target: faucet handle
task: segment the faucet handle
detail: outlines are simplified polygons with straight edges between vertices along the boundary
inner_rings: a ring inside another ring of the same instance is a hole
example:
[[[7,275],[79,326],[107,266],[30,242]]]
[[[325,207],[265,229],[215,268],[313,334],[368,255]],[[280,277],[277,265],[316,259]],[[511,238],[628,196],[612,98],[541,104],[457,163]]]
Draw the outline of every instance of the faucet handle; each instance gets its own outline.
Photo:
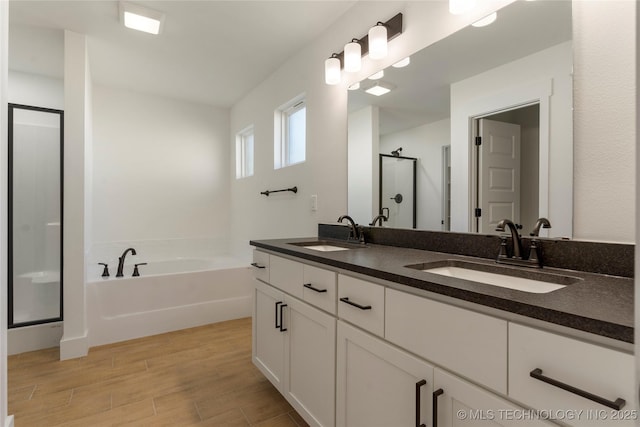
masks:
[[[507,237],[505,236],[500,236],[500,240],[501,240],[499,252],[497,258],[498,259],[505,258],[509,258],[508,251],[507,241]]]
[[[539,251],[541,249],[537,246],[540,242],[539,240],[534,238],[535,239],[531,239],[530,252],[529,256],[528,261],[533,264],[537,264],[538,266],[542,267],[542,262]]]
[[[134,270],[132,276],[132,277],[136,277],[140,276],[138,266],[143,265],[147,265],[147,263],[145,261],[144,263],[140,263],[134,264]]]
[[[98,265],[100,265],[104,266],[103,271],[101,277],[108,277],[110,276],[108,268],[108,264],[106,263],[98,263]]]

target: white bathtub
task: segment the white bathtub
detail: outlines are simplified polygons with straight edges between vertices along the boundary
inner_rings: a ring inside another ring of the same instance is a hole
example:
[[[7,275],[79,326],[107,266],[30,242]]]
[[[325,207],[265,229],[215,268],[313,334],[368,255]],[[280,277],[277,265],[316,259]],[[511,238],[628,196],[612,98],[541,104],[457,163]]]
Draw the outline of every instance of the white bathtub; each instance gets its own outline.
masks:
[[[110,266],[111,277],[107,280],[100,277],[101,270],[95,267],[87,269],[93,276],[87,284],[87,316],[89,331],[89,346],[95,346],[227,320],[250,316],[252,296],[252,274],[247,264],[226,256],[217,256],[209,259],[199,258],[178,258],[159,261],[145,261],[149,263],[139,267],[140,277],[131,277],[133,265],[125,265],[123,278],[115,278],[116,266]]]

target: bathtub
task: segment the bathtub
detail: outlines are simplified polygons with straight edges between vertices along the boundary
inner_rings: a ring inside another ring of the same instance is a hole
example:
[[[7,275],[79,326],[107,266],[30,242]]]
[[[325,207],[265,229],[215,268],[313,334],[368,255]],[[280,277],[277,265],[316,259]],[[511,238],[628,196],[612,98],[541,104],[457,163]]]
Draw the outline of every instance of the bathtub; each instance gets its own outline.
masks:
[[[140,277],[131,277],[134,264],[126,264],[124,270],[125,277],[115,278],[116,266],[110,266],[111,277],[107,279],[100,277],[102,270],[93,265],[87,272],[94,277],[88,279],[86,297],[89,346],[95,346],[228,320],[250,316],[252,309],[252,275],[247,263],[224,255],[211,258],[177,258],[161,260],[135,260],[149,263],[139,267]]]

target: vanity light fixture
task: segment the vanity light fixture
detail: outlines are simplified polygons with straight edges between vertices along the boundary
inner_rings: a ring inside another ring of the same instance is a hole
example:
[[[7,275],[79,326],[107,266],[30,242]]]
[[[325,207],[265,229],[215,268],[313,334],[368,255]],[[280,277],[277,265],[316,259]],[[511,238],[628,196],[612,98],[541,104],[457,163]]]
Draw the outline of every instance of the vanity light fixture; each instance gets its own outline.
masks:
[[[497,12],[493,12],[493,13],[477,21],[472,24],[473,27],[484,27],[489,25],[493,23],[497,18]]]
[[[127,2],[120,2],[119,5],[120,15],[121,21],[125,27],[136,30],[152,34],[157,35],[161,32],[164,22],[165,17],[164,13],[135,4]]]
[[[392,63],[392,67],[397,68],[402,68],[408,66],[410,63],[410,57],[407,57],[403,59],[393,64]]]
[[[381,70],[373,74],[368,77],[369,80],[378,80],[384,77],[384,70]]]
[[[390,92],[395,86],[385,82],[375,82],[377,83],[373,86],[364,91],[372,95],[379,96],[383,95]]]
[[[328,85],[336,85],[340,83],[341,79],[341,62],[337,54],[333,53],[331,57],[325,60],[325,83]]]
[[[472,10],[475,6],[477,0],[449,0],[449,12],[454,15],[460,15],[468,12]]]
[[[362,63],[362,59],[361,46],[358,40],[354,38],[351,42],[347,43],[344,48],[344,70],[347,72],[357,72],[361,70]]]
[[[359,39],[354,39],[344,47],[344,51],[337,54],[333,54],[325,62],[325,82],[330,85],[335,85],[340,83],[341,79],[340,70],[344,67],[345,72],[358,72],[361,68],[361,58],[365,55],[369,55],[371,59],[379,59],[384,57],[388,48],[386,43],[401,34],[403,30],[403,13],[399,13],[384,23],[379,22],[370,30],[368,34]],[[380,56],[384,52],[384,56]]]

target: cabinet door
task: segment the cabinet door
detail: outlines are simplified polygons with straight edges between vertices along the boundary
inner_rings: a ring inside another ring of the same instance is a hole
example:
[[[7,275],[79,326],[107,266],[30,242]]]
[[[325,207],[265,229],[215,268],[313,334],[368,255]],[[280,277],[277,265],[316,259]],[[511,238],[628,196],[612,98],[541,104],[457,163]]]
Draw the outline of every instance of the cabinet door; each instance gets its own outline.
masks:
[[[286,301],[287,307],[284,317],[283,323],[286,329],[285,336],[285,374],[284,395],[291,404],[306,421],[312,426],[333,426],[335,422],[335,352],[336,322],[335,318],[294,298],[287,297]]]
[[[413,427],[424,424],[431,426],[431,404],[433,385],[433,366],[339,320],[338,325],[337,358],[336,425],[346,427]]]
[[[276,289],[257,280],[254,280],[254,302],[252,330],[252,354],[253,362],[278,390],[282,391],[284,367],[284,334],[280,327],[281,321],[281,306],[284,302],[284,294]]]
[[[532,411],[520,408],[488,391],[471,384],[453,375],[444,372],[439,369],[434,369],[434,413],[433,427],[464,427],[487,426],[516,427],[539,427],[556,425],[551,423],[537,419]]]

